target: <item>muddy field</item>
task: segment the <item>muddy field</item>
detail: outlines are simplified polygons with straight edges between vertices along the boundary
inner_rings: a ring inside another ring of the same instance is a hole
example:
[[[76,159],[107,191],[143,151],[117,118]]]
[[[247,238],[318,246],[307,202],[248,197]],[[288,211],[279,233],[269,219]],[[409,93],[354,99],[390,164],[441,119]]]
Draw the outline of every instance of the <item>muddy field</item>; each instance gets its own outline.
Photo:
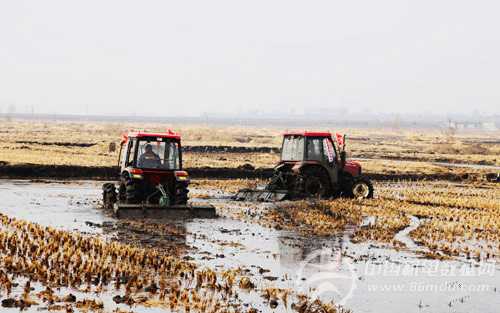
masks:
[[[209,203],[216,207],[218,217],[207,219],[150,220],[117,220],[101,208],[101,184],[115,179],[118,150],[109,149],[120,140],[121,132],[133,128],[164,130],[164,125],[143,125],[34,121],[3,121],[0,127],[0,277],[0,297],[2,309],[7,311],[114,312],[297,312],[302,313],[367,312],[497,312],[500,305],[500,188],[498,183],[500,168],[498,133],[457,133],[441,130],[379,129],[334,129],[349,136],[349,154],[362,163],[364,173],[375,182],[375,198],[363,201],[348,199],[270,203],[235,202],[230,198],[238,189],[264,185],[279,157],[280,129],[269,128],[170,125],[182,133],[185,166],[193,179],[189,201]]]
[[[213,219],[159,220],[128,221],[114,219],[100,208],[100,183],[89,181],[72,182],[13,180],[1,180],[0,187],[2,223],[0,227],[0,245],[2,268],[2,306],[21,304],[29,311],[54,310],[155,312],[160,311],[199,311],[272,312],[330,312],[350,310],[354,312],[495,312],[500,303],[499,229],[500,191],[496,185],[484,183],[478,185],[446,182],[422,183],[415,182],[377,183],[377,199],[361,201],[343,199],[316,203],[302,202],[271,204],[257,204],[233,202],[229,198],[234,189],[249,183],[245,180],[196,180],[192,189],[193,201],[210,202],[217,207],[218,217]],[[22,239],[41,247],[45,241],[34,241],[36,236],[55,236],[93,247],[92,252],[64,247],[68,253],[70,268],[50,268],[55,277],[49,279],[26,265],[44,259],[44,253],[35,251],[24,256],[22,263],[5,238],[17,233],[20,252]],[[101,249],[118,255],[117,262],[106,263],[109,270],[88,268],[89,273],[109,273],[109,278],[92,282],[96,274],[90,274],[90,283],[85,283],[86,270],[82,270],[82,282],[65,282],[60,279],[74,273],[73,254],[81,256],[83,260],[102,260]],[[149,262],[150,255],[175,265],[175,270],[151,266],[139,270],[141,262]],[[139,263],[122,255],[123,251],[132,251],[144,257]],[[11,231],[25,228],[30,237]],[[448,194],[460,195],[460,201],[455,201]],[[431,231],[441,235],[427,237]],[[118,273],[133,273],[128,278]]]

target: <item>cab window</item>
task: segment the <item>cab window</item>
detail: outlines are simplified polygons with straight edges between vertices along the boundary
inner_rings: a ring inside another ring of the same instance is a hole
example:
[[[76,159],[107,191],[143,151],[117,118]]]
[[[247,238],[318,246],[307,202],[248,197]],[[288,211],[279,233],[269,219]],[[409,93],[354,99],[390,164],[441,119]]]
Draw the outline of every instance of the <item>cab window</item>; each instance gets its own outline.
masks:
[[[299,161],[303,160],[304,152],[304,137],[300,136],[285,136],[283,142],[281,158],[284,161]]]
[[[179,151],[179,146],[177,142],[170,142],[165,148],[165,157],[164,166],[169,169],[179,169],[180,167],[179,160],[180,162]]]
[[[128,143],[126,156],[125,165],[126,166],[132,165],[134,164],[136,148],[136,141],[135,139],[131,139]]]
[[[150,138],[146,139],[140,139],[138,146],[138,150],[137,167],[141,168],[160,169],[173,170],[180,169],[180,161],[179,146],[178,142],[173,141],[167,138]]]
[[[306,148],[307,154],[307,160],[314,160],[321,161],[325,158],[323,158],[324,154],[323,149],[323,142],[322,138],[309,138],[307,141],[307,150]]]
[[[124,166],[125,168],[127,159],[126,161],[128,151],[129,141],[128,141],[124,143],[120,146],[120,153],[119,162],[119,166]]]

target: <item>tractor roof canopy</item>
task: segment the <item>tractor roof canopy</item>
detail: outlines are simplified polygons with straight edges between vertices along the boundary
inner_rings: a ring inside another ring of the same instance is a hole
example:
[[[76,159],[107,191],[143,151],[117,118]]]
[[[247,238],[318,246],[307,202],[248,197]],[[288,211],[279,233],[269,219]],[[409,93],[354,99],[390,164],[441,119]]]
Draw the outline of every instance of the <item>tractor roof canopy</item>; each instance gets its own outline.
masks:
[[[286,132],[282,135],[285,136],[295,136],[314,137],[332,137],[332,134],[329,132],[319,132],[301,131],[292,131],[290,132]]]
[[[181,140],[181,135],[170,130],[167,130],[167,132],[151,132],[137,131],[133,131],[126,133],[123,134],[122,139],[122,144],[125,143],[128,138],[140,138],[147,137],[166,138],[173,139],[179,141]]]

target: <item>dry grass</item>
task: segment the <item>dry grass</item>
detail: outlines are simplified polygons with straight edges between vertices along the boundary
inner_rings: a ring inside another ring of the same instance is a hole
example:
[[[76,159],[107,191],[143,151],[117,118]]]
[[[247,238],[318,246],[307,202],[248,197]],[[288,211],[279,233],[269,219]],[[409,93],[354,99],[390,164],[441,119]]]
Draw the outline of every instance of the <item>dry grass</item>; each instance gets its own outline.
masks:
[[[433,255],[458,256],[467,258],[488,259],[500,257],[500,188],[493,184],[454,184],[442,182],[427,183],[382,184],[376,187],[379,198],[367,202],[362,209],[363,215],[377,217],[376,222],[373,228],[363,230],[356,234],[355,238],[359,239],[389,242],[395,246],[400,245],[392,240],[397,232],[408,225],[410,216],[417,216],[421,222],[420,226],[410,233],[410,237],[416,242],[429,250]]]
[[[255,302],[268,306],[269,299],[280,298],[284,310],[289,310],[293,306],[303,307],[303,313],[324,312],[340,312],[344,310],[296,294],[292,291],[260,286],[250,281],[248,277],[242,275],[242,268],[229,269],[217,271],[209,268],[199,267],[195,264],[167,254],[164,250],[141,248],[115,242],[107,242],[97,238],[41,226],[30,222],[10,218],[0,214],[0,291],[7,297],[2,300],[2,306],[17,307],[23,310],[32,306],[45,305],[51,310],[73,312],[74,310],[102,312],[111,310],[109,302],[105,305],[100,299],[103,294],[115,295],[114,301],[130,307],[153,307],[169,311],[198,312],[242,312],[248,310],[256,311],[251,307],[244,307],[237,294],[242,292],[255,294]],[[17,287],[21,281],[24,285],[22,294]],[[70,293],[78,291],[78,297]],[[63,291],[67,296],[60,296]],[[171,233],[170,229],[165,233]]]
[[[330,201],[310,202],[302,201],[291,203],[280,204],[277,208],[266,213],[260,221],[264,224],[271,225],[275,228],[293,230],[297,230],[305,234],[313,234],[319,236],[326,236],[331,235],[338,231],[342,231],[347,225],[360,223],[361,219],[361,208],[357,202],[344,199],[340,199],[337,201]]]
[[[191,181],[191,186],[197,188],[202,188],[200,194],[206,193],[207,189],[211,191],[223,192],[231,194],[235,193],[239,190],[245,188],[254,188],[260,185],[264,185],[267,181],[263,180],[253,179],[225,179],[221,180],[213,179],[206,179],[198,180],[199,179]]]
[[[468,258],[487,259],[500,256],[500,188],[496,185],[490,184],[476,185],[462,185],[441,183],[439,184],[415,184],[410,188],[403,188],[396,193],[392,190],[382,190],[382,197],[393,201],[395,193],[407,206],[401,211],[408,215],[418,216],[424,222],[410,234],[413,239],[431,250],[450,256],[460,256]]]
[[[427,251],[426,256],[439,258],[452,257],[483,259],[491,259],[500,258],[500,189],[497,184],[477,183],[459,183],[437,182],[415,182],[381,183],[375,185],[377,198],[369,200],[338,199],[330,201],[311,202],[303,201],[274,205],[262,208],[257,205],[248,207],[248,204],[236,205],[228,205],[222,210],[222,214],[257,223],[267,227],[297,231],[305,234],[321,236],[330,236],[342,231],[350,225],[356,229],[352,238],[354,242],[374,242],[390,246],[398,249],[405,248],[405,244],[395,239],[396,234],[410,225],[410,217],[417,217],[420,221],[420,225],[410,233],[410,238]],[[239,187],[249,186],[250,181],[240,181],[233,183]],[[363,218],[370,218],[370,224],[361,226]],[[220,184],[231,185],[228,181],[224,181]],[[206,184],[206,188],[215,187]]]

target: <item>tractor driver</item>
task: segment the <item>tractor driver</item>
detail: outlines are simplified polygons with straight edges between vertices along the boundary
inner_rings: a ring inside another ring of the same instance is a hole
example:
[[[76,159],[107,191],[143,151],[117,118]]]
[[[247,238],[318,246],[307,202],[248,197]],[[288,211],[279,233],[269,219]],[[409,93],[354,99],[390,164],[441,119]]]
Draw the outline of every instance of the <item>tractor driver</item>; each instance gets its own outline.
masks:
[[[138,163],[138,167],[143,168],[156,168],[160,167],[161,163],[161,160],[159,156],[153,152],[153,148],[151,144],[147,143],[145,147],[145,151],[139,158]]]

